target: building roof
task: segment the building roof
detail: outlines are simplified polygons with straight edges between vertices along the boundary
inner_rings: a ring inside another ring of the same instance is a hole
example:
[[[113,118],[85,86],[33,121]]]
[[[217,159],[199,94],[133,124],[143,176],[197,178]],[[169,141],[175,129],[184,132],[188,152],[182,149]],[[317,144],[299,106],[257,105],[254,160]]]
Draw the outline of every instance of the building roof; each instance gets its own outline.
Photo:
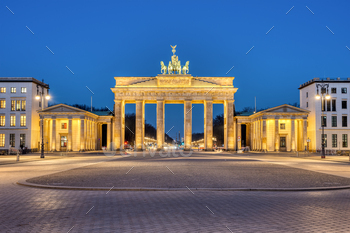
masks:
[[[33,82],[44,87],[49,88],[49,85],[36,79],[32,77],[0,77],[0,82]]]
[[[297,89],[301,89],[314,83],[320,83],[324,82],[329,83],[350,83],[350,78],[339,78],[341,77],[333,78],[329,78],[321,79],[317,77],[312,79],[311,80],[300,85],[301,86]]]
[[[112,112],[108,110],[109,111],[92,111],[93,114],[100,116],[109,116],[114,114]]]

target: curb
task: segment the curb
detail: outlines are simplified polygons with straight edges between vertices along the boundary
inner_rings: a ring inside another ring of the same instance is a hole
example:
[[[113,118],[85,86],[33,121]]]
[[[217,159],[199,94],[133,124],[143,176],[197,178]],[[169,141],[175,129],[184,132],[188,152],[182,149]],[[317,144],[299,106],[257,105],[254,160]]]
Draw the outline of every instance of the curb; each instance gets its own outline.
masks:
[[[115,188],[115,187],[111,188],[103,187],[88,187],[66,186],[60,186],[44,185],[31,183],[21,180],[15,183],[19,185],[36,188],[54,189],[65,190],[70,190],[93,191],[188,191],[188,188],[168,188],[134,187],[136,188],[130,187],[119,187]],[[275,191],[279,192],[294,191],[324,191],[335,190],[350,189],[350,185],[348,186],[322,187],[300,188],[190,188],[190,190],[201,191],[269,191],[267,192]]]

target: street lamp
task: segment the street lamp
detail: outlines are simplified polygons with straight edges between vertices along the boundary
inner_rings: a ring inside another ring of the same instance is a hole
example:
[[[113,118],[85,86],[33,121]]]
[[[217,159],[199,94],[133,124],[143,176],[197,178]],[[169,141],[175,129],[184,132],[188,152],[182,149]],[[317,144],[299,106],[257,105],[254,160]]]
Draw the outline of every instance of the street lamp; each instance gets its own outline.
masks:
[[[49,87],[47,84],[47,93],[45,96],[44,89],[45,91],[44,86],[38,85],[37,86],[37,95],[35,97],[36,100],[40,100],[41,98],[41,110],[45,109],[44,108],[44,97],[47,100],[51,99],[50,98],[49,91]],[[42,115],[41,124],[41,134],[42,138],[41,149],[41,154],[40,158],[45,158],[44,153],[44,138],[43,121],[43,117]],[[39,92],[39,88],[41,87],[41,92]]]
[[[330,97],[328,90],[329,86],[329,84],[325,84],[321,83],[323,84],[316,84],[317,90],[316,98],[317,100],[321,99],[321,109],[322,115],[321,119],[322,133],[321,137],[322,143],[322,153],[321,158],[325,158],[325,145],[324,126],[324,116],[323,116],[325,105],[325,99],[329,101]],[[319,87],[320,89],[321,94],[319,94]]]

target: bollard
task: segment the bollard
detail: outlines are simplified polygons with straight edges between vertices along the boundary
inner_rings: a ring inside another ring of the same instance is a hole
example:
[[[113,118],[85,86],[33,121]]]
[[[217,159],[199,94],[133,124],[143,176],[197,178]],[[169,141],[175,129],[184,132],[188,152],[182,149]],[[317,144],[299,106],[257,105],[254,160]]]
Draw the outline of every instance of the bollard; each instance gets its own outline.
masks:
[[[17,152],[17,156],[16,161],[19,161],[20,159],[19,152]]]

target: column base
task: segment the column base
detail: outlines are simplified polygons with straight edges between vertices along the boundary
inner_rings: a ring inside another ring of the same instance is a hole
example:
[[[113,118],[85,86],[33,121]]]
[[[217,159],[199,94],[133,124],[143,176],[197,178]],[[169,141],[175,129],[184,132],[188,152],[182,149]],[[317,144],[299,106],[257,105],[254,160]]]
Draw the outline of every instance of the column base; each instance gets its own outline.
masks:
[[[214,151],[214,149],[206,149],[203,151]]]

